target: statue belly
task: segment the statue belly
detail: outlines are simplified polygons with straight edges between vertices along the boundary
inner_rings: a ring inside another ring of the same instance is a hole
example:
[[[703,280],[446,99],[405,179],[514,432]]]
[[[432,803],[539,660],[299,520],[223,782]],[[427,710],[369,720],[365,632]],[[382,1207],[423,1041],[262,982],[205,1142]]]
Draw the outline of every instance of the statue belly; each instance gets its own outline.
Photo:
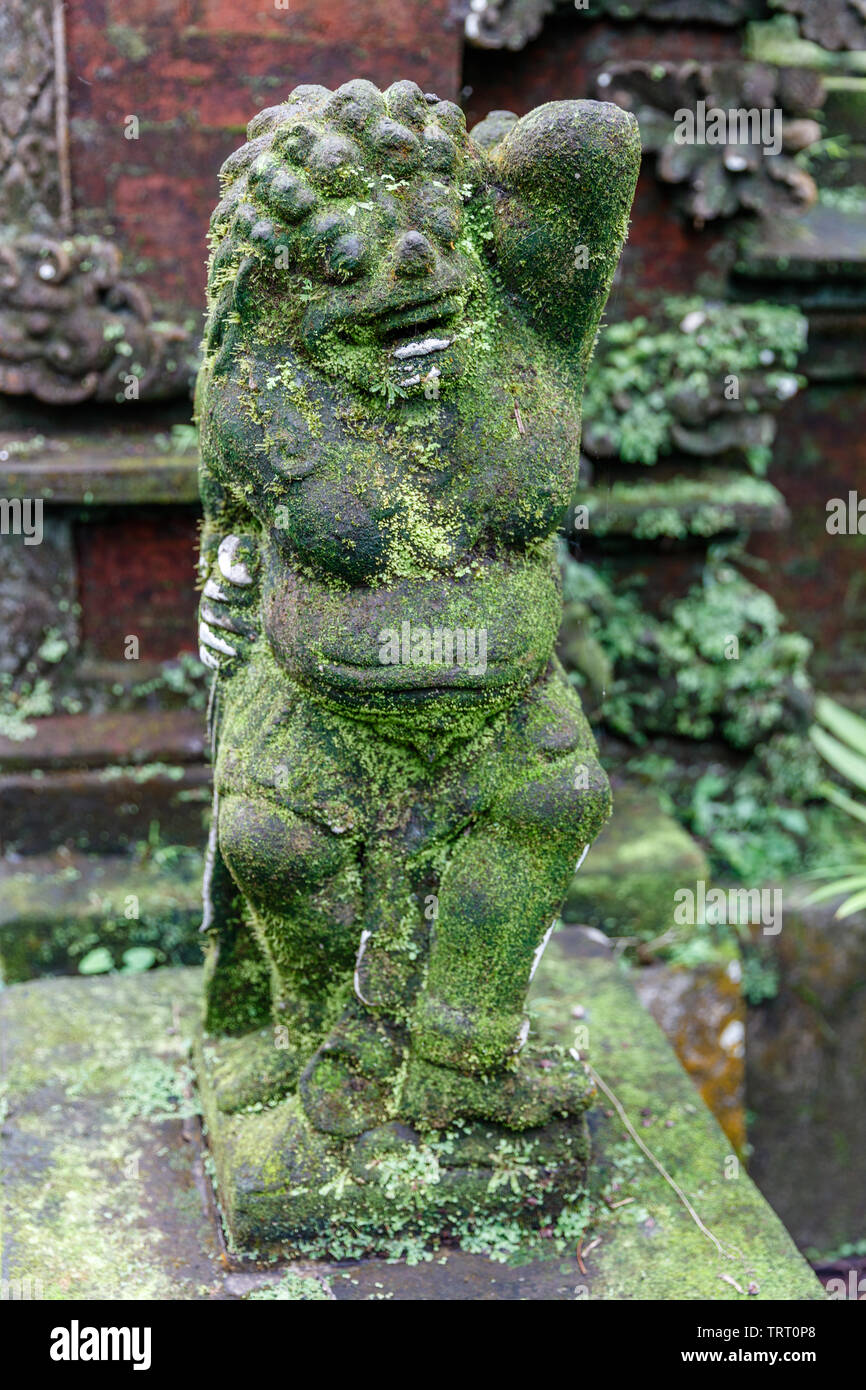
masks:
[[[469,575],[402,579],[386,587],[340,590],[285,569],[270,580],[263,596],[264,628],[277,659],[298,683],[332,701],[369,712],[385,713],[399,707],[404,715],[434,702],[442,712],[468,707],[502,707],[536,679],[552,655],[561,613],[557,575],[547,552],[537,556],[481,561]]]

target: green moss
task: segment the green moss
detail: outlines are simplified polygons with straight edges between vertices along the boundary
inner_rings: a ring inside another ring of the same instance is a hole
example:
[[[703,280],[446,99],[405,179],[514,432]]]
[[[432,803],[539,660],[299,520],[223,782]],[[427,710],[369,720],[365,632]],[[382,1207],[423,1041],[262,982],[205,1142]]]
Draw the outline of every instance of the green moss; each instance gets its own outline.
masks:
[[[701,740],[720,735],[737,748],[751,748],[778,733],[806,730],[812,698],[806,663],[811,648],[807,638],[783,630],[783,619],[772,597],[745,579],[724,557],[710,560],[701,585],[692,586],[685,598],[671,603],[660,618],[644,607],[640,587],[614,589],[586,567],[565,556],[566,624],[573,622],[598,643],[610,663],[614,678],[605,698],[604,721],[615,731],[641,743],[651,734],[668,733]]]
[[[662,937],[671,928],[677,888],[710,878],[709,864],[702,850],[675,819],[662,813],[654,791],[626,785],[615,790],[613,815],[571,885],[563,909],[563,920],[593,926],[613,936],[626,936],[648,941]]]
[[[278,1282],[261,1286],[245,1296],[247,1301],[329,1301],[333,1296],[330,1292],[329,1287],[313,1277],[299,1274],[294,1271],[287,1271]]]
[[[16,986],[4,993],[4,1027],[33,1029],[32,1040],[6,1075],[7,1133],[15,1131],[15,1153],[29,1155],[21,1168],[11,1163],[11,1145],[4,1144],[4,1276],[38,1278],[46,1300],[117,1298],[170,1299],[198,1296],[196,1276],[189,1268],[178,1270],[153,1233],[153,1225],[165,1222],[166,1229],[197,1219],[201,1202],[189,1177],[196,1204],[187,1205],[182,1173],[169,1191],[165,1155],[172,1124],[190,1111],[190,1077],[183,1064],[187,1043],[179,1019],[190,1009],[199,986],[199,973],[167,970],[134,979],[117,977]]]
[[[315,1200],[331,1219],[303,1243],[302,1255],[357,1259],[373,1248],[403,1265],[436,1258],[424,1275],[423,1297],[490,1296],[491,1279],[508,1271],[463,1258],[455,1248],[490,1255],[516,1268],[513,1287],[521,1298],[741,1299],[754,1283],[754,1299],[816,1299],[822,1292],[775,1216],[743,1170],[727,1179],[731,1149],[651,1018],[640,1008],[623,973],[609,959],[575,959],[568,933],[552,942],[533,985],[533,1017],[546,1045],[572,1046],[577,1003],[588,1031],[589,1059],[727,1253],[723,1256],[698,1229],[671,1188],[637,1148],[606,1100],[595,1113],[595,1161],[588,1188],[583,1181],[583,1141],[568,1123],[546,1134],[541,1147],[531,1135],[496,1134],[490,1126],[458,1127],[410,1146],[401,1126],[383,1129],[353,1149],[349,1166],[324,1169],[307,1148],[308,1171],[296,1174],[299,1189],[316,1184]],[[139,978],[45,981],[8,990],[3,997],[4,1025],[10,1043],[4,1127],[4,1277],[40,1280],[47,1299],[192,1299],[235,1294],[192,1173],[198,1145],[182,1140],[179,1113],[186,1107],[183,1060],[201,986],[200,971],[165,970]],[[332,1267],[320,1273],[325,1284],[347,1276],[403,1297],[419,1297],[417,1283],[382,1261],[348,1271]],[[272,1172],[269,1200],[286,1224],[305,1203]],[[237,1169],[233,1180],[249,1202],[261,1171],[261,1150],[248,1146],[252,1167]],[[260,1282],[285,1293],[315,1293],[298,1283],[308,1272],[291,1269]],[[455,1194],[438,1220],[418,1218],[450,1186]],[[143,1086],[149,1113],[123,1120],[124,1109]],[[559,1217],[545,1227],[537,1201],[563,1202]],[[373,1211],[391,1223],[392,1235],[369,1227]],[[262,1114],[232,1119],[232,1124],[262,1125]],[[163,1082],[174,1065],[181,1091]],[[222,1177],[219,1190],[224,1206],[233,1196]],[[562,1169],[550,1188],[544,1169]],[[371,1203],[353,1216],[352,1198]],[[584,1266],[579,1268],[574,1251],[582,1239]],[[742,1295],[722,1275],[739,1282]]]
[[[39,677],[33,681],[24,679],[14,682],[10,673],[0,673],[0,736],[17,743],[35,737],[37,731],[33,720],[52,714],[54,708],[54,699],[50,683],[46,677]]]
[[[109,41],[123,57],[133,62],[139,62],[146,58],[150,51],[147,41],[139,28],[121,24],[114,23],[107,26],[106,35]]]
[[[359,1140],[339,1142],[310,1128],[294,1100],[231,1117],[218,1111],[205,1066],[203,1095],[221,1202],[228,1227],[241,1249],[273,1250],[306,1258],[354,1258],[374,1253],[415,1262],[430,1258],[446,1232],[464,1248],[481,1250],[500,1260],[534,1239],[541,1228],[563,1222],[563,1245],[574,1207],[580,1200],[588,1146],[583,1124],[563,1121],[516,1137],[496,1125],[459,1125],[441,1132],[417,1132],[394,1122],[368,1130]]]
[[[651,753],[629,753],[619,763],[629,773],[649,778],[667,800],[668,809],[709,848],[713,869],[750,882],[765,881],[825,858],[833,832],[828,810],[810,804],[817,799],[821,767],[806,735],[814,696],[806,665],[811,645],[799,634],[786,631],[774,599],[745,579],[721,550],[711,556],[702,581],[683,598],[648,610],[640,587],[613,586],[601,573],[564,556],[565,619],[561,652],[577,688],[594,695],[595,713],[613,731],[641,749],[661,735],[699,742],[721,738],[733,749],[728,766],[716,765],[696,777],[694,766]]]
[[[755,518],[776,517],[784,513],[784,501],[779,491],[765,480],[743,474],[715,469],[704,469],[699,477],[680,477],[673,480],[617,481],[574,493],[574,504],[588,507],[589,525],[593,536],[601,538],[614,534],[628,534],[639,540],[652,540],[660,538],[684,539],[690,536],[714,537],[720,534],[744,529]]]
[[[723,401],[726,379],[733,375],[740,382],[740,398],[745,404],[756,386],[765,403],[784,398],[791,388],[805,385],[805,378],[791,375],[806,344],[807,322],[796,309],[762,303],[746,305],[708,304],[700,298],[672,298],[653,322],[642,316],[607,326],[587,380],[583,406],[591,428],[587,443],[588,451],[619,456],[623,461],[650,465],[675,450],[674,431],[680,415],[678,402],[688,399],[691,409],[706,420],[708,407]],[[746,459],[756,472],[764,470],[768,461],[766,450],[746,450]]]
[[[822,1298],[822,1290],[773,1212],[739,1166],[730,1178],[730,1144],[697,1096],[654,1021],[634,1004],[631,987],[610,961],[601,958],[573,960],[554,948],[544,965],[536,1011],[540,1028],[559,1018],[560,1037],[566,1030],[566,1008],[575,995],[573,980],[578,969],[591,1064],[613,1091],[635,1128],[641,1116],[640,1136],[691,1201],[703,1223],[721,1245],[721,1250],[695,1225],[672,1188],[624,1133],[619,1117],[606,1105],[596,1141],[600,1157],[590,1187],[591,1230],[604,1238],[586,1290],[593,1299],[744,1299],[750,1289],[755,1299]],[[611,1213],[608,1203],[625,1203]]]

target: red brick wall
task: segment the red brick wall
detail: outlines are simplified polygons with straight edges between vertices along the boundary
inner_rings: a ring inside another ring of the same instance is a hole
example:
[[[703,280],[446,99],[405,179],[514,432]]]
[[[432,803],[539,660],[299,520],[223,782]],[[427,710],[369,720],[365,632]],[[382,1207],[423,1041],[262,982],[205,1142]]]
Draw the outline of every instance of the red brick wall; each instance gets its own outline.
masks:
[[[197,650],[195,571],[198,537],[196,509],[164,506],[157,508],[140,508],[92,522],[86,520],[77,527],[76,544],[81,612],[81,639],[87,657],[122,662],[126,637],[134,635],[139,639],[139,659],[145,663],[172,659],[181,651]]]
[[[451,18],[452,0],[288,0],[289,9],[278,8],[274,0],[70,0],[66,7],[73,195],[78,228],[98,233],[112,229],[135,271],[165,309],[199,311],[203,302],[205,231],[217,194],[216,172],[225,157],[243,141],[246,123],[261,108],[275,103],[300,83],[319,82],[331,87],[363,75],[383,86],[404,77],[453,100],[458,94],[462,37],[460,23]],[[140,118],[140,139],[126,140],[123,123],[130,114]]]

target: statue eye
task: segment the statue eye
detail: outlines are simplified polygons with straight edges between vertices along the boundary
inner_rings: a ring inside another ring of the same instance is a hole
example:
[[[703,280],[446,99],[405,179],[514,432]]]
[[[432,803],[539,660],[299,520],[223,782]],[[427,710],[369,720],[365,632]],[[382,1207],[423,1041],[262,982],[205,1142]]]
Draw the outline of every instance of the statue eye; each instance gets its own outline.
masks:
[[[453,246],[460,232],[462,220],[462,207],[454,200],[449,199],[442,191],[425,185],[413,202],[412,214],[416,225],[447,246]]]

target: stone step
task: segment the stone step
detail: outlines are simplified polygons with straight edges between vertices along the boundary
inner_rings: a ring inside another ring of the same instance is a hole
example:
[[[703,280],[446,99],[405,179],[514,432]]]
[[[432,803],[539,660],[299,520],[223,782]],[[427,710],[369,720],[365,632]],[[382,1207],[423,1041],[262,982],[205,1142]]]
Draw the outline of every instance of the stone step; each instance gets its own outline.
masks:
[[[736,530],[781,530],[787,525],[788,513],[783,496],[774,486],[743,471],[702,465],[700,459],[692,458],[693,474],[665,482],[655,479],[632,482],[617,481],[606,485],[599,467],[599,485],[576,493],[573,502],[588,508],[588,533],[594,537],[623,536],[654,539],[696,537],[707,543],[710,537]],[[695,454],[700,450],[708,456],[724,452],[728,445],[725,434],[713,437],[714,423],[705,432],[691,431]],[[773,422],[768,415],[765,420],[772,434]],[[719,421],[722,430],[727,429],[727,421]]]
[[[80,855],[63,851],[0,862],[0,974],[7,985],[43,975],[78,974],[81,966],[124,969],[124,953],[134,948],[148,948],[154,964],[194,964],[201,960],[201,896],[202,856],[198,852],[157,850],[144,857]],[[92,954],[101,951],[101,960]]]
[[[199,506],[196,456],[169,454],[137,456],[107,454],[91,447],[86,449],[72,449],[43,460],[8,460],[0,468],[0,489],[6,497],[40,498],[48,505],[102,506],[150,505],[154,504]]]
[[[22,740],[0,739],[0,853],[37,854],[60,846],[97,853],[124,853],[153,837],[155,825],[162,842],[200,846],[206,836],[205,818],[210,802],[210,769],[205,762],[205,723],[203,713],[182,709],[98,715],[61,715],[32,721],[33,736]]]
[[[760,219],[744,230],[741,238],[738,259],[734,269],[737,280],[758,282],[772,289],[775,302],[790,302],[792,295],[803,307],[810,307],[812,299],[819,308],[831,297],[834,284],[838,286],[840,308],[861,309],[866,301],[866,244],[862,212],[858,209],[844,209],[818,202],[799,216],[780,215],[770,220]]]
[[[656,793],[635,783],[614,786],[614,815],[593,845],[583,866],[573,880],[562,913],[564,921],[586,923],[614,938],[630,938],[639,955],[648,943],[663,937],[672,925],[676,890],[711,878],[705,853],[680,824],[661,810]],[[637,970],[633,979],[640,998],[667,1035],[681,1062],[739,1153],[746,1144],[744,1053],[745,1010],[740,989],[741,970],[739,958],[720,958],[691,968],[653,959]]]
[[[80,851],[100,853],[125,853],[156,836],[164,843],[197,846],[206,838],[205,820],[211,799],[211,769],[204,764],[183,767],[157,763],[134,768],[104,767],[99,769],[9,774],[0,778],[0,853],[30,855],[61,846]]]
[[[33,736],[18,741],[0,735],[0,772],[40,769],[64,770],[161,762],[180,765],[203,762],[205,758],[206,733],[204,715],[196,710],[182,709],[116,713],[48,716],[32,722]]]

